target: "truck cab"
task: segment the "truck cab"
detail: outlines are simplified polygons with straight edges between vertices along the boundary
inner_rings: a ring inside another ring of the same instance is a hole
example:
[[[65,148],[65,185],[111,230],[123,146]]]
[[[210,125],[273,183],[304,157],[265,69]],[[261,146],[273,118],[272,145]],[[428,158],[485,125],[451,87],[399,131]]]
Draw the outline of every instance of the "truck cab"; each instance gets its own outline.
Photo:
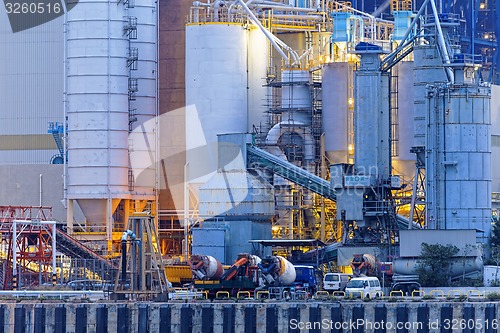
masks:
[[[312,293],[316,292],[317,288],[316,270],[313,266],[299,265],[294,265],[296,274],[296,278],[294,284],[296,290],[306,290]]]

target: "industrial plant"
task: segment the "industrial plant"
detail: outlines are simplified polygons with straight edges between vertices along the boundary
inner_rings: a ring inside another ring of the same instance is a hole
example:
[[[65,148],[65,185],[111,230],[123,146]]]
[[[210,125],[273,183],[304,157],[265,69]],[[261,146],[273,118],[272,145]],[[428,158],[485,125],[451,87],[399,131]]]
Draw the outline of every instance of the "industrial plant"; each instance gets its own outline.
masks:
[[[323,276],[352,277],[374,288],[363,296],[380,297],[391,289],[410,296],[422,287],[418,272],[422,243],[456,247],[447,276],[448,281],[482,277],[484,261],[492,257],[491,236],[500,211],[500,76],[498,1],[483,0],[465,1],[405,0],[371,1],[299,0],[213,0],[194,1],[110,0],[65,1],[62,15],[14,33],[12,12],[0,10],[0,174],[3,180],[0,192],[0,288],[6,290],[35,289],[43,285],[66,286],[73,281],[97,281],[110,289],[115,299],[166,300],[160,296],[182,285],[213,298],[227,292],[230,297],[266,295],[270,298],[299,299],[324,290]]]

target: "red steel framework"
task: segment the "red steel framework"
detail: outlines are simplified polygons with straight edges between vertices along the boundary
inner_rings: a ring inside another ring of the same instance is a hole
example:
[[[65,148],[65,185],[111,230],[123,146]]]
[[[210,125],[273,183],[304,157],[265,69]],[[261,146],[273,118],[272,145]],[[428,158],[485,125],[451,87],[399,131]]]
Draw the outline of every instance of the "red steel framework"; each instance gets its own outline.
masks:
[[[39,221],[48,221],[52,220],[52,207],[46,206],[0,206],[0,232],[2,236],[2,244],[7,243],[8,247],[6,263],[4,262],[2,274],[0,274],[0,283],[4,289],[17,289],[18,276],[22,286],[33,286],[37,285],[42,281],[49,282],[52,271],[51,263],[53,258],[52,253],[52,229],[55,225],[40,224]],[[13,277],[12,270],[14,253],[14,249],[16,249],[17,275]],[[17,228],[14,238],[13,221],[23,221],[15,223]]]

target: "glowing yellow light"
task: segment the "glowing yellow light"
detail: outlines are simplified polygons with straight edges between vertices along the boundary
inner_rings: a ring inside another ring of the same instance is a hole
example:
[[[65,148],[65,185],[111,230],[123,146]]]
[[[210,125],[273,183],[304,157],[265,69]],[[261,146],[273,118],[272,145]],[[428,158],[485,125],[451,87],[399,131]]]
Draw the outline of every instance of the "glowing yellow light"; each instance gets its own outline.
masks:
[[[351,107],[354,103],[354,102],[353,98],[349,98],[348,101],[348,103]]]
[[[488,39],[489,38],[489,34],[487,33],[484,34],[484,39]]]
[[[354,152],[354,148],[353,144],[349,144],[348,147],[348,152],[349,154],[353,154]]]
[[[485,9],[486,8],[486,4],[484,3],[480,3],[479,8],[481,9]]]

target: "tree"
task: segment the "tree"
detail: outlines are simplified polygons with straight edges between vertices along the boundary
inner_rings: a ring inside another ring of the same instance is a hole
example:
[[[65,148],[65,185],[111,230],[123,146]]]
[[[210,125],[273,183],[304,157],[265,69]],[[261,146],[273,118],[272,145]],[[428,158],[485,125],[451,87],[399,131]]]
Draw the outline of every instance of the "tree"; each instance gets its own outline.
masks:
[[[490,244],[492,249],[496,247],[500,247],[500,223],[494,223],[491,231]]]
[[[492,280],[492,285],[496,287],[499,283],[498,276],[498,269],[500,265],[500,246],[493,246],[491,250],[491,259],[494,263],[495,262],[496,269],[495,270],[495,277],[493,282]]]
[[[447,245],[422,243],[422,248],[420,256],[417,262],[417,267],[416,271],[419,276],[420,283],[424,286],[445,286],[451,281],[451,269],[454,262],[453,257],[459,252],[459,248],[450,244]]]
[[[466,269],[466,265],[469,258],[469,255],[473,253],[473,252],[476,248],[475,245],[471,244],[466,244],[464,248],[462,250],[462,260],[463,268],[462,283],[465,283]]]

